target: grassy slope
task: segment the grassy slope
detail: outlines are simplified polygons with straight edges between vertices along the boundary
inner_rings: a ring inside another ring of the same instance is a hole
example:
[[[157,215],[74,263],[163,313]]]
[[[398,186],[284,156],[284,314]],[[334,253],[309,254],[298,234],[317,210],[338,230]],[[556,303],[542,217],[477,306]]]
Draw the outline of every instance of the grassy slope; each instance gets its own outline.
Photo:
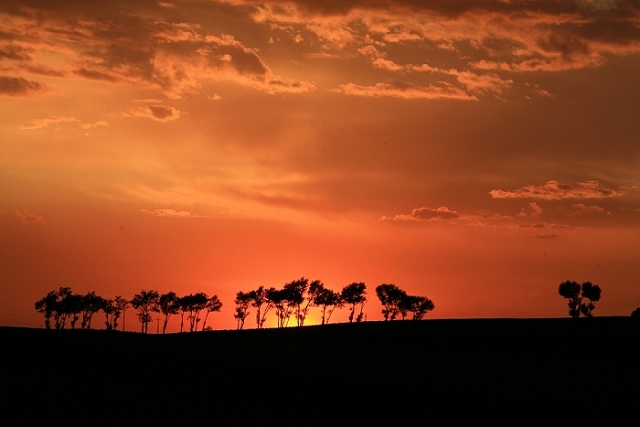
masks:
[[[272,330],[223,331],[162,336],[100,331],[51,331],[0,327],[3,388],[11,391],[11,409],[29,408],[29,417],[85,419],[90,425],[135,419],[155,419],[165,424],[190,421],[204,421],[228,426],[231,415],[244,424],[255,418],[263,425],[273,425],[276,420],[303,420],[302,424],[325,425],[350,420],[358,426],[372,421],[404,419],[426,424],[429,420],[510,417],[515,423],[534,422],[585,417],[619,421],[640,414],[640,322],[630,318],[596,318],[592,319],[480,320],[448,320],[377,322]]]

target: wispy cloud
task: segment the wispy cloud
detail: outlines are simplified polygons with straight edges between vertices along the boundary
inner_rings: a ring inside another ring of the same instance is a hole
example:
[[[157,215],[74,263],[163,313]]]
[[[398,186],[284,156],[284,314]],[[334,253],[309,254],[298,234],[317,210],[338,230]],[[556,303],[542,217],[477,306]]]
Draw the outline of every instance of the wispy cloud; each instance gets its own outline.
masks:
[[[442,220],[453,220],[459,217],[458,213],[446,207],[432,208],[422,207],[420,208],[413,209],[411,213],[407,215],[401,214],[396,215],[393,217],[393,221],[419,221]]]
[[[341,85],[333,92],[340,92],[349,95],[368,97],[390,97],[406,99],[447,99],[470,100],[478,100],[475,96],[467,94],[465,91],[448,84],[424,86],[418,86],[411,83],[406,83],[395,81],[380,83],[370,86],[363,86],[352,83]]]
[[[55,124],[79,122],[79,120],[72,116],[52,116],[48,118],[39,119],[35,119],[19,127],[19,129],[24,130],[32,130],[45,128]]]
[[[105,127],[109,126],[109,123],[105,121],[97,121],[93,123],[88,123],[82,124],[79,126],[83,129],[92,129],[98,127]]]
[[[186,211],[178,211],[171,209],[157,209],[152,211],[143,209],[141,211],[154,216],[164,217],[179,218],[210,218],[209,216],[194,214],[190,212]]]
[[[582,204],[574,204],[572,207],[574,211],[574,215],[588,215],[590,214],[601,215],[605,214],[608,215],[612,214],[608,211],[606,211],[603,207],[592,205],[594,206],[589,206]]]
[[[515,190],[505,191],[500,189],[490,191],[492,198],[502,199],[507,198],[532,198],[544,200],[581,199],[596,199],[623,196],[626,192],[623,190],[616,190],[608,188],[603,185],[598,181],[591,180],[577,183],[576,184],[562,183],[558,181],[549,181],[545,184],[541,185],[529,185]]]
[[[43,222],[43,218],[40,216],[29,212],[25,210],[17,209],[16,208],[15,213],[16,217],[23,223],[28,224],[36,223],[40,223]]]

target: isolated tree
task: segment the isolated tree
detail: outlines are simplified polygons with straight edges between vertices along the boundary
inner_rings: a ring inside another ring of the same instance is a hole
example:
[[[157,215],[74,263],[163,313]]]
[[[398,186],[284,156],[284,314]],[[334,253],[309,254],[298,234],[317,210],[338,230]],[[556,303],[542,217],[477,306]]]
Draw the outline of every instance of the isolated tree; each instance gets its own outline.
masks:
[[[578,318],[580,314],[581,296],[580,297],[581,285],[574,281],[564,281],[559,286],[559,294],[564,298],[568,300],[569,314],[572,318]]]
[[[58,299],[58,295],[56,291],[50,291],[49,293],[39,300],[35,302],[35,308],[37,312],[43,314],[45,319],[45,329],[51,329],[51,319],[57,309]]]
[[[330,318],[335,309],[340,307],[344,304],[342,298],[340,294],[332,290],[326,288],[325,289],[323,285],[317,292],[314,297],[313,301],[313,305],[320,307],[322,315],[321,324],[328,324]]]
[[[356,318],[356,322],[361,322],[363,315],[363,309],[367,301],[366,294],[366,287],[365,283],[359,282],[354,282],[344,287],[341,293],[341,297],[344,302],[350,306],[349,322],[352,323],[355,315],[356,310],[359,306],[359,313]]]
[[[171,315],[178,313],[179,309],[177,302],[178,298],[175,292],[170,291],[170,292],[160,295],[158,302],[158,306],[159,310],[164,316],[162,329],[162,333],[165,334],[169,319]]]
[[[640,318],[640,307],[639,307],[632,311],[631,316],[632,317],[636,318]]]
[[[407,297],[406,292],[393,284],[382,284],[377,286],[375,290],[376,294],[380,301],[383,307],[382,312],[385,321],[390,320],[394,320],[399,312],[402,312],[403,320],[409,307],[405,305],[402,305],[403,299]]]
[[[159,293],[154,290],[147,291],[143,290],[139,293],[134,295],[131,301],[131,306],[138,311],[137,315],[140,322],[141,322],[142,333],[148,333],[148,324],[153,321],[151,313],[154,312],[159,312],[158,301],[159,303]]]
[[[585,282],[581,285],[574,281],[565,281],[559,285],[559,294],[568,300],[569,311],[569,315],[574,318],[578,318],[581,313],[586,317],[593,317],[592,312],[595,308],[595,302],[599,301],[601,296],[601,291],[600,287],[589,282]]]
[[[251,305],[253,300],[252,296],[252,292],[246,292],[239,291],[236,295],[234,302],[236,305],[234,317],[237,321],[237,329],[239,330],[243,329],[245,321],[249,314],[249,309]]]
[[[211,312],[217,312],[221,311],[222,303],[216,294],[212,296],[212,297],[208,298],[204,309],[206,310],[205,315],[202,326],[203,332],[205,329],[208,316]]]
[[[595,302],[599,301],[601,296],[601,290],[599,286],[595,285],[590,282],[584,282],[582,285],[582,293],[583,301],[580,306],[580,310],[582,314],[586,317],[592,317],[592,312],[595,308]],[[586,298],[588,302],[584,301]]]

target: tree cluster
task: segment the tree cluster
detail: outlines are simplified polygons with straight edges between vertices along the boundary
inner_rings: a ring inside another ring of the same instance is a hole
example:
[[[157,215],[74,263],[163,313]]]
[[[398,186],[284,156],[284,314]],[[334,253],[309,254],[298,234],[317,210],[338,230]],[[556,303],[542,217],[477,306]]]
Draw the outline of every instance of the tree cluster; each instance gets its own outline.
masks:
[[[134,295],[130,301],[121,296],[117,296],[113,299],[106,299],[97,295],[94,291],[83,295],[74,294],[69,287],[63,287],[56,291],[52,291],[35,303],[35,310],[44,315],[46,328],[64,329],[68,320],[72,329],[75,329],[76,322],[81,319],[81,329],[91,329],[91,322],[93,315],[99,311],[103,311],[105,318],[105,326],[107,330],[116,330],[118,326],[118,321],[128,307],[133,307],[137,312],[137,316],[143,333],[147,333],[149,324],[153,321],[153,313],[161,313],[163,317],[162,334],[166,332],[169,319],[173,314],[181,316],[180,333],[184,328],[184,322],[186,317],[190,333],[199,330],[210,330],[206,325],[210,313],[220,311],[222,303],[216,295],[210,297],[205,293],[201,292],[180,297],[174,292],[160,294],[154,290],[144,290]]]
[[[413,320],[421,320],[427,312],[432,311],[435,307],[433,303],[429,298],[422,296],[409,295],[397,286],[393,284],[380,284],[375,291],[383,307],[382,312],[385,321],[389,320],[393,320],[400,314],[403,321],[409,312],[411,312]]]
[[[43,314],[45,318],[45,326],[48,330],[52,328],[51,320],[53,319],[53,326],[57,329],[64,329],[68,319],[70,324],[71,329],[75,329],[77,321],[81,321],[80,325],[82,329],[91,329],[92,316],[99,311],[103,311],[105,318],[105,327],[109,330],[115,330],[118,325],[118,321],[124,310],[129,306],[129,302],[121,296],[117,296],[113,299],[106,299],[97,295],[94,291],[83,295],[73,293],[69,287],[62,287],[57,291],[51,291],[41,299],[35,302],[35,307],[36,311]]]
[[[601,295],[601,291],[600,287],[589,282],[585,282],[581,284],[574,281],[564,281],[559,286],[559,294],[564,298],[568,300],[569,314],[572,318],[578,318],[581,314],[587,317],[593,317],[592,313],[595,308],[595,303],[600,300]]]
[[[270,311],[275,313],[278,328],[286,327],[293,316],[297,326],[304,326],[305,321],[312,307],[319,307],[322,316],[321,323],[326,325],[335,309],[348,305],[350,311],[349,322],[360,322],[363,317],[363,309],[367,301],[366,292],[366,285],[362,283],[352,283],[344,287],[340,293],[327,288],[320,280],[310,281],[303,277],[285,284],[282,289],[260,287],[248,292],[238,292],[235,301],[236,307],[234,316],[237,321],[237,329],[243,329],[245,321],[248,317],[252,307],[256,310],[256,325],[258,329],[262,329]]]

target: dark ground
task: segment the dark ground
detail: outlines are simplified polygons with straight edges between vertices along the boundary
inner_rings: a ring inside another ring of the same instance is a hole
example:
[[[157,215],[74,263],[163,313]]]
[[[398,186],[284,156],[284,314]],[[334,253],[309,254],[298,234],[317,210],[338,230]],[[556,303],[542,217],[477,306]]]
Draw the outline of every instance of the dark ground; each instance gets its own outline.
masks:
[[[2,420],[21,417],[20,425],[59,420],[65,425],[131,425],[140,421],[162,425],[184,425],[204,422],[211,425],[417,425],[479,424],[544,425],[600,425],[640,425],[640,319],[610,317],[587,319],[522,319],[401,321],[327,325],[299,328],[189,333],[162,336],[103,331],[62,331],[20,328],[0,328],[0,381]]]

